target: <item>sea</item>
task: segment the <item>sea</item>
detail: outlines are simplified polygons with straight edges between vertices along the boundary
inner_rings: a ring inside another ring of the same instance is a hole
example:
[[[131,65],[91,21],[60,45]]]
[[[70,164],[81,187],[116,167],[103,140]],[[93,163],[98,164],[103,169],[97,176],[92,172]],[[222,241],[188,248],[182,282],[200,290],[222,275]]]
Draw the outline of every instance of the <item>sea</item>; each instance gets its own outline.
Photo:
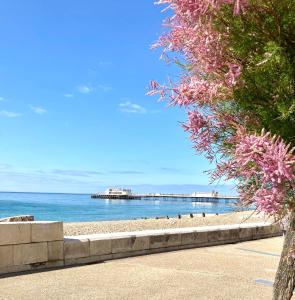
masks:
[[[19,215],[33,215],[36,220],[55,220],[67,222],[97,221],[110,220],[122,220],[163,217],[175,217],[179,215],[184,215],[192,213],[197,214],[203,213],[208,214],[219,214],[238,210],[235,201],[236,200],[221,199],[216,203],[208,202],[194,202],[190,199],[180,199],[171,198],[161,199],[145,198],[138,200],[120,200],[98,199],[92,199],[90,194],[72,194],[50,193],[27,193],[5,192],[0,192],[0,218]]]

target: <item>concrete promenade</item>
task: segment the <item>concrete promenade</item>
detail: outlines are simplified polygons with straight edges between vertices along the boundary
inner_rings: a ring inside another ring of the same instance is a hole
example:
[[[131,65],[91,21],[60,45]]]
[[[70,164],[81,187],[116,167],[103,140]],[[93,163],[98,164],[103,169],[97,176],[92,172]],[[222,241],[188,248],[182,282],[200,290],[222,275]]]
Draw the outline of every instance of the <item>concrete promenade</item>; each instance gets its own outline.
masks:
[[[263,239],[234,244],[184,250],[116,260],[95,264],[27,274],[2,278],[0,280],[0,299],[39,299],[185,299],[237,299],[250,300],[271,299],[272,289],[270,285],[274,278],[282,247],[283,237]]]

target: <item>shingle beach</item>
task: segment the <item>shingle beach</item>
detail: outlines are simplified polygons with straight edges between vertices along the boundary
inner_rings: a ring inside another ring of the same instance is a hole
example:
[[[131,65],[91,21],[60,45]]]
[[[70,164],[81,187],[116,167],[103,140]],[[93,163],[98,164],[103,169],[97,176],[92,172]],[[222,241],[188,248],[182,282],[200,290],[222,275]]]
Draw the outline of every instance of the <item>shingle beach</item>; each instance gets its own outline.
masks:
[[[64,223],[64,231],[65,235],[80,235],[100,233],[121,232],[136,231],[157,229],[170,228],[193,227],[201,226],[220,225],[234,224],[258,222],[271,221],[270,219],[266,219],[263,215],[252,211],[246,211],[242,212],[236,212],[217,215],[206,215],[204,218],[201,214],[193,215],[193,219],[189,216],[183,216],[179,219],[178,217],[171,218],[151,219],[125,220],[119,221],[110,221],[88,222],[74,222]]]

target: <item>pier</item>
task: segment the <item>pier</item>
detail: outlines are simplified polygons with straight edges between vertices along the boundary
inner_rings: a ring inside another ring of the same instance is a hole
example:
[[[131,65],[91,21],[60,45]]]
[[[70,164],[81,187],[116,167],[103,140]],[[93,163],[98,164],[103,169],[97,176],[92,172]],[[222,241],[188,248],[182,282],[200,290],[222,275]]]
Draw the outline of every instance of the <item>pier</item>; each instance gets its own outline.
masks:
[[[220,195],[216,193],[212,193],[204,194],[206,193],[180,194],[164,194],[158,193],[150,194],[152,193],[146,194],[127,194],[129,195],[113,194],[98,193],[91,195],[91,198],[110,199],[121,199],[132,200],[152,198],[155,199],[172,199],[170,198],[179,199],[187,199],[192,201],[193,202],[217,202],[222,199],[223,200],[236,200],[240,199],[236,196]]]

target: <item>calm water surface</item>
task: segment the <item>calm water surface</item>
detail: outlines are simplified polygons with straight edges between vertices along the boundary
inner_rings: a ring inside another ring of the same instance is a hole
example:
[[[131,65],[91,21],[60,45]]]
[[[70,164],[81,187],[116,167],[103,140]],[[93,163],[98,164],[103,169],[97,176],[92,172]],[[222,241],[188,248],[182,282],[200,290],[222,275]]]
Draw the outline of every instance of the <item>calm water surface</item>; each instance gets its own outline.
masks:
[[[223,213],[232,211],[236,209],[233,201],[222,199],[218,203],[197,203],[187,199],[172,199],[158,200],[160,199],[122,200],[90,199],[90,195],[83,194],[57,194],[35,193],[0,193],[0,218],[9,216],[29,214],[35,216],[36,220],[51,220],[74,221],[116,220],[130,219],[147,217],[174,216],[179,214],[200,213]]]

